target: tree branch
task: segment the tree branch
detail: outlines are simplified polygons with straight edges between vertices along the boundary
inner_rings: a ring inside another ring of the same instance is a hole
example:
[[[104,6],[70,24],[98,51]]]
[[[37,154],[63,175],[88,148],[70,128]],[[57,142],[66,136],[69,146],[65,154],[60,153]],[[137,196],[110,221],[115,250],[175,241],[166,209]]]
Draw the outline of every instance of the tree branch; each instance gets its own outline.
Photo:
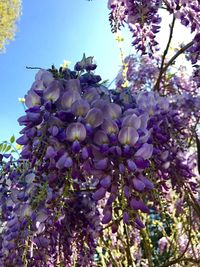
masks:
[[[148,267],[153,267],[152,256],[150,245],[148,238],[148,234],[147,234],[145,229],[143,229],[142,228],[141,233],[143,239],[143,243],[144,247],[145,255],[148,261]]]
[[[178,51],[169,61],[162,70],[160,75],[161,75],[162,78],[162,76],[166,71],[170,65],[174,62],[177,57],[183,53],[190,47],[194,44],[194,41],[192,41],[190,42],[184,46],[179,50]],[[159,86],[160,81],[157,80],[155,87],[154,85],[154,90],[158,90],[157,89]],[[159,79],[161,80],[161,78]]]
[[[191,210],[190,205],[189,207],[189,222],[188,237],[188,241],[186,245],[184,250],[180,256],[178,256],[178,258],[172,260],[167,262],[168,263],[164,263],[163,265],[160,266],[163,267],[168,267],[184,260],[184,256],[188,249],[191,241],[192,225]]]
[[[32,67],[26,66],[26,69],[37,69],[41,70],[43,68],[37,67]]]
[[[130,245],[128,233],[126,225],[124,223],[124,230],[126,238],[127,245],[126,250],[127,256],[127,260],[128,266],[133,266],[133,262],[130,249]]]
[[[160,71],[155,87],[154,85],[154,90],[157,90],[158,91],[161,79],[162,79],[163,71],[164,64],[166,56],[168,52],[170,45],[173,35],[173,33],[175,22],[176,19],[174,15],[173,14],[172,24],[171,22],[170,28],[170,32],[168,42],[163,54],[160,70]]]

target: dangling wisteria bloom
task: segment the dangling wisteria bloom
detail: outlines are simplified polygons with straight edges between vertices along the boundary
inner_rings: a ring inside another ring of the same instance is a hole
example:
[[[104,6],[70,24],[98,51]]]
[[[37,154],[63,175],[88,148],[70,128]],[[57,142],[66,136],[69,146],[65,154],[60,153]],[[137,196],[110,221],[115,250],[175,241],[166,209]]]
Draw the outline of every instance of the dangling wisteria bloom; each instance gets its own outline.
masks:
[[[161,0],[154,0],[149,2],[147,1],[138,1],[122,0],[118,1],[116,0],[112,0],[108,2],[108,6],[111,11],[110,16],[110,20],[112,31],[117,31],[124,22],[127,23],[133,35],[134,40],[132,44],[134,45],[137,51],[141,51],[143,55],[147,53],[151,56],[154,51],[156,51],[158,43],[155,39],[156,35],[159,31],[160,27],[161,18],[158,14],[158,10],[161,5]]]
[[[94,66],[90,66],[86,59],[75,65],[75,72],[68,69],[58,71],[54,68],[49,70],[40,70],[35,81],[25,97],[26,108],[25,115],[19,118],[19,124],[24,126],[17,141],[23,148],[17,162],[10,161],[6,162],[2,154],[1,161],[2,170],[1,174],[2,212],[1,221],[5,224],[1,236],[1,256],[0,261],[3,266],[52,266],[59,265],[70,266],[74,264],[81,266],[93,266],[94,259],[99,242],[102,242],[105,226],[119,237],[122,225],[127,230],[130,226],[142,231],[146,216],[161,208],[157,193],[163,198],[169,194],[170,189],[177,192],[184,204],[186,200],[181,198],[185,187],[195,192],[196,188],[196,183],[193,172],[194,166],[186,156],[188,149],[188,122],[193,126],[195,114],[191,112],[190,119],[184,120],[179,108],[183,109],[185,104],[178,106],[174,98],[160,95],[152,91],[110,90],[98,83],[101,77],[93,73]],[[189,101],[198,105],[199,98],[190,96]],[[156,68],[152,72],[153,77],[157,73]],[[133,240],[138,239],[132,234]]]
[[[108,0],[108,8],[111,10],[109,19],[111,26],[113,32],[116,32],[122,26],[127,23],[129,28],[133,35],[133,41],[132,43],[136,50],[141,52],[142,55],[147,54],[152,57],[159,48],[156,38],[157,33],[160,31],[160,26],[161,18],[159,14],[159,11],[161,8],[166,10],[169,14],[173,14],[174,18],[179,19],[182,24],[183,25],[190,28],[191,32],[198,33],[200,25],[199,23],[200,5],[199,1],[195,0],[191,0],[187,1],[183,0],[165,0],[167,1],[159,0],[148,1],[142,0]]]

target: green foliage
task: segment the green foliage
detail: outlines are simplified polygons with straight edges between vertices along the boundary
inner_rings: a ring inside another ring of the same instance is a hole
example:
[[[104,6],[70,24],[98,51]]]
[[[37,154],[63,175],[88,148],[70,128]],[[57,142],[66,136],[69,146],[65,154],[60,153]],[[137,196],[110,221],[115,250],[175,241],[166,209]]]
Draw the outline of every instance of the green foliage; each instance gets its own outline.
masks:
[[[6,43],[10,40],[13,40],[15,35],[16,29],[16,22],[19,18],[21,13],[21,0],[0,0],[0,52],[3,51],[4,51]]]
[[[16,145],[15,142],[15,137],[14,135],[8,140],[10,141],[4,141],[0,143],[0,154],[12,153],[19,154],[20,149],[21,151],[21,147],[20,145]]]
[[[13,144],[15,141],[15,136],[13,135],[10,139],[10,143]]]

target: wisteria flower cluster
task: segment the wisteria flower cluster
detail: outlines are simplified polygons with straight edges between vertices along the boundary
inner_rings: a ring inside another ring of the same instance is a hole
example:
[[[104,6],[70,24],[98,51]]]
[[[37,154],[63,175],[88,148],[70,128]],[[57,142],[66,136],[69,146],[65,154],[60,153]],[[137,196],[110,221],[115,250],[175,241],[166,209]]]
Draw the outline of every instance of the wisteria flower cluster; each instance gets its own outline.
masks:
[[[198,0],[191,0],[187,1],[183,0],[155,0],[151,1],[139,0],[108,0],[108,8],[111,10],[109,19],[111,24],[112,31],[116,32],[122,26],[125,24],[128,24],[130,30],[133,34],[133,41],[132,43],[135,48],[143,54],[147,54],[152,57],[155,52],[159,49],[158,45],[158,41],[156,39],[156,35],[160,30],[160,26],[161,18],[159,14],[160,8],[165,9],[168,13],[173,15],[175,19],[179,19],[182,24],[183,25],[190,28],[191,32],[199,33],[199,26],[200,4]]]
[[[182,0],[165,0],[167,1],[163,1],[166,6],[166,7],[170,13],[173,13],[180,21],[184,26],[188,26],[190,28],[191,32],[198,32],[200,27],[199,20],[200,8],[200,4],[198,0],[186,0],[188,1]]]
[[[141,51],[143,55],[147,53],[152,55],[152,54],[157,48],[158,43],[155,39],[156,35],[159,31],[160,27],[161,18],[158,14],[158,10],[161,4],[161,0],[145,1],[127,1],[122,0],[118,1],[114,0],[108,1],[108,6],[111,10],[110,17],[110,21],[113,31],[116,31],[124,22],[128,24],[130,29],[133,34],[134,41],[132,43],[135,47],[137,51]]]
[[[105,227],[116,233],[121,231],[121,222],[127,227],[131,226],[141,231],[145,226],[145,215],[160,209],[158,194],[165,197],[170,188],[174,189],[181,198],[185,186],[196,193],[197,184],[194,180],[193,166],[184,161],[187,150],[187,121],[182,120],[181,113],[175,108],[174,103],[170,98],[160,96],[155,92],[132,92],[128,88],[122,91],[110,90],[100,84],[101,77],[93,73],[97,65],[92,63],[92,58],[85,58],[76,64],[73,71],[61,67],[59,71],[54,67],[48,70],[41,69],[36,75],[35,81],[25,97],[26,114],[18,119],[20,125],[24,126],[17,141],[22,147],[21,153],[16,162],[11,156],[8,162],[4,160],[5,155],[1,155],[1,219],[3,226],[0,242],[0,260],[1,266],[74,266],[94,266],[98,244],[102,238]]]
[[[115,80],[116,87],[120,90],[123,90],[123,85],[126,80],[128,82],[128,86],[132,92],[145,91],[150,91],[154,88],[160,72],[160,68],[159,68],[162,58],[158,55],[152,59],[145,55],[140,57],[137,55],[129,55],[124,59],[124,63],[126,67],[126,74],[124,78],[124,68],[122,67],[119,72]],[[194,75],[189,75],[185,66],[182,65],[177,67],[170,67],[166,71],[165,75],[163,75],[160,81],[159,88],[160,94],[168,96],[170,95],[176,97],[177,103],[181,103],[183,99],[188,99],[190,94],[191,102],[194,96],[198,96],[199,90],[199,81],[198,64],[194,70]],[[198,107],[195,103],[193,108]],[[192,105],[190,103],[190,108]]]

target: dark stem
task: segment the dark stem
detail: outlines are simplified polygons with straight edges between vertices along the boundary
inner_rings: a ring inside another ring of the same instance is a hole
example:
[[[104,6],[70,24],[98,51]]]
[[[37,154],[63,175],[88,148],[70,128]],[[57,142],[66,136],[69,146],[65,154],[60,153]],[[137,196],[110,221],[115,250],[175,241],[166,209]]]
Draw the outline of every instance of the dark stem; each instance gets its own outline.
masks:
[[[112,261],[113,266],[112,264],[113,267],[118,267],[118,265],[113,256],[112,255],[111,251],[108,249],[106,241],[104,239],[102,235],[101,240],[104,244],[105,246],[108,250],[108,253]]]
[[[162,78],[163,73],[164,73],[163,71],[165,59],[169,49],[171,41],[173,36],[173,32],[176,18],[175,17],[173,14],[173,19],[171,24],[170,27],[170,32],[168,42],[163,54],[160,70],[160,71],[155,87],[154,85],[154,90],[158,90],[157,91],[159,90],[159,86]]]
[[[190,47],[194,44],[194,41],[192,41],[190,42],[184,46],[179,50],[178,51],[169,61],[165,66],[162,71],[161,74],[161,76],[165,73],[169,66],[174,62],[177,57],[183,53]],[[158,90],[156,89],[159,85],[160,81],[157,80],[157,81],[154,87],[154,90]]]
[[[189,193],[190,199],[189,204],[191,204],[196,213],[199,217],[200,219],[200,206],[198,202],[191,191],[192,190],[188,187],[186,187],[186,190],[188,190],[188,195]]]
[[[194,41],[192,41],[190,42],[181,48],[170,60],[166,65],[164,69],[163,68],[163,72],[165,72],[169,66],[173,63],[176,58],[184,52],[190,47],[194,44]]]
[[[146,258],[147,256],[148,263],[148,267],[153,267],[152,256],[150,245],[148,238],[148,234],[147,234],[146,230],[142,229],[144,230],[141,230],[142,238],[143,238],[143,242],[145,253]]]
[[[43,68],[37,67],[32,67],[26,66],[26,69],[37,69],[41,70]]]
[[[180,262],[184,260],[184,258],[183,258],[188,249],[189,246],[191,241],[192,224],[192,220],[191,216],[192,216],[191,212],[191,208],[189,205],[189,222],[188,237],[188,241],[184,250],[181,255],[177,258],[170,261],[160,266],[163,267],[168,267],[175,264]]]
[[[194,126],[191,131],[191,136],[188,143],[188,147],[190,147],[192,143],[192,141],[196,136],[196,129],[199,123],[200,117],[198,117]]]
[[[127,227],[124,223],[124,230],[126,238],[127,245],[126,248],[127,260],[128,266],[133,266],[133,261],[131,256],[130,245],[128,233],[127,228]]]

